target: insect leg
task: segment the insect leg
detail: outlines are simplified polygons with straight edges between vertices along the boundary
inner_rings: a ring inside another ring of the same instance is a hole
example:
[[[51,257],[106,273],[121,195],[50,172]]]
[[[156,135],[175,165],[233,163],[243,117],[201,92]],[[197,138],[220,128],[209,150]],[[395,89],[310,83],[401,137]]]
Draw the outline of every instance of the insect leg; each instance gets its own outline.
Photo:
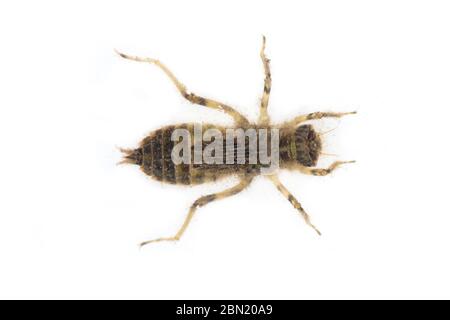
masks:
[[[289,191],[279,180],[278,176],[276,175],[269,175],[271,176],[267,176],[274,184],[276,187],[289,201],[300,213],[304,219],[307,224],[311,227],[320,235],[321,235],[320,231],[310,222],[310,218],[296,198],[292,195]]]
[[[318,120],[324,118],[339,118],[346,115],[355,114],[358,112],[354,111],[352,112],[337,113],[335,112],[318,112],[310,113],[305,115],[301,115],[296,117],[292,120],[287,122],[285,125],[290,126],[296,126],[303,122],[310,120]]]
[[[259,124],[264,125],[269,125],[270,119],[267,111],[272,82],[271,78],[270,65],[269,67],[270,60],[266,56],[264,51],[265,49],[266,39],[263,35],[263,40],[262,47],[260,52],[260,56],[263,63],[265,75],[263,94],[261,100],[259,120]]]
[[[344,164],[349,163],[353,163],[356,161],[337,161],[333,163],[327,168],[311,168],[303,166],[299,166],[299,171],[305,174],[319,176],[324,176],[329,174],[332,172],[341,165]]]
[[[191,205],[189,212],[184,221],[181,227],[175,235],[171,237],[164,237],[151,240],[143,242],[139,245],[142,246],[151,243],[163,241],[175,241],[179,240],[184,233],[192,219],[198,207],[202,207],[211,202],[217,200],[232,196],[244,190],[252,181],[252,177],[248,178],[244,178],[235,186],[220,192],[200,197]]]
[[[153,64],[158,67],[169,77],[172,82],[177,88],[183,97],[192,103],[197,104],[214,109],[222,111],[226,113],[232,117],[239,124],[249,124],[248,120],[241,114],[233,108],[227,105],[217,101],[199,96],[187,90],[184,84],[181,83],[170,70],[170,69],[158,60],[144,57],[132,56],[125,54],[116,51],[120,56],[126,59],[135,61],[140,62],[144,62],[148,63]]]

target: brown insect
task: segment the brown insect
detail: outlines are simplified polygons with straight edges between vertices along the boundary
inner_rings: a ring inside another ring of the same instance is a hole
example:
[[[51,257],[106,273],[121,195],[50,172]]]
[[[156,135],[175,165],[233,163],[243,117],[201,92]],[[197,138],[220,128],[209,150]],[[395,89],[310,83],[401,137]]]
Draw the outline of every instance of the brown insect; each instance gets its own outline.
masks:
[[[139,165],[144,173],[160,181],[173,184],[188,185],[194,185],[213,181],[232,175],[239,177],[239,183],[231,188],[215,193],[200,197],[191,205],[188,214],[179,230],[174,236],[164,237],[142,242],[141,245],[162,241],[176,241],[181,238],[193,217],[197,208],[205,205],[210,202],[235,195],[249,186],[255,176],[260,175],[262,171],[267,165],[259,163],[251,164],[247,152],[244,163],[235,161],[231,164],[181,163],[177,164],[172,161],[172,153],[175,143],[172,139],[173,132],[178,129],[185,129],[192,136],[194,132],[195,123],[189,123],[164,127],[152,132],[140,142],[139,148],[133,149],[120,149],[125,154],[122,163],[126,163]],[[336,161],[327,168],[315,168],[321,154],[322,144],[320,134],[316,132],[311,124],[303,124],[307,121],[320,119],[328,117],[337,118],[357,112],[338,113],[332,112],[317,112],[298,116],[280,125],[272,125],[267,110],[272,82],[269,61],[265,55],[265,36],[263,40],[260,56],[262,60],[265,74],[264,87],[260,107],[260,115],[257,123],[252,123],[232,107],[218,101],[202,97],[189,91],[185,87],[163,63],[156,59],[132,56],[117,52],[122,57],[126,59],[153,64],[161,69],[170,79],[184,98],[193,103],[224,112],[233,118],[235,123],[233,129],[240,128],[244,130],[252,128],[256,130],[264,129],[269,130],[276,128],[279,133],[278,147],[279,151],[279,168],[298,171],[305,174],[320,176],[327,175],[344,163],[350,163],[355,161]],[[266,176],[289,202],[299,211],[306,223],[310,226],[320,235],[319,231],[311,222],[309,216],[298,201],[279,180],[276,172]],[[226,135],[227,128],[210,124],[202,124],[203,128],[212,128]],[[237,150],[238,142],[233,140],[232,144]],[[249,140],[245,139],[245,147],[249,147]],[[237,160],[237,151],[232,157]],[[195,153],[193,145],[190,152]],[[206,143],[202,142],[202,148]]]

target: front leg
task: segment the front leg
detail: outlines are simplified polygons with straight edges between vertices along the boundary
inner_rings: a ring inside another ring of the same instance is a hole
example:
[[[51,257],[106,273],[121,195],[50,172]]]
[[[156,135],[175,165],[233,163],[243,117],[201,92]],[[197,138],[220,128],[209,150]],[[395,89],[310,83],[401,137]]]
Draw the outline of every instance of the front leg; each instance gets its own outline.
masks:
[[[287,126],[291,126],[295,127],[302,123],[306,121],[313,120],[318,120],[324,118],[338,118],[342,117],[346,115],[357,114],[356,110],[351,112],[338,113],[334,112],[316,112],[298,116],[296,117],[292,120],[284,124]]]
[[[167,75],[183,97],[192,103],[201,105],[207,107],[225,112],[233,118],[237,124],[248,125],[249,121],[241,114],[232,107],[220,102],[210,99],[199,96],[187,90],[185,85],[180,82],[170,70],[170,69],[158,60],[144,57],[132,56],[115,51],[123,58],[139,62],[144,62],[148,63],[153,64],[159,68]]]
[[[337,161],[333,163],[327,168],[314,168],[302,166],[298,166],[299,171],[305,174],[319,176],[324,176],[329,174],[335,170],[337,168],[343,164],[352,163],[356,162],[354,161]]]

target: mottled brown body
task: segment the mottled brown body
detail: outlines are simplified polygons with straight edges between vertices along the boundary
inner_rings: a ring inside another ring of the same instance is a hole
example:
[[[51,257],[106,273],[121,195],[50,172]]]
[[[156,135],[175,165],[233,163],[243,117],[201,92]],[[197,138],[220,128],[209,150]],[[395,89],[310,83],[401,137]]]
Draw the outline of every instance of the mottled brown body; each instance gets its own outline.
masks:
[[[234,141],[234,164],[226,164],[226,144],[225,140],[227,128],[210,124],[202,124],[203,130],[214,129],[219,130],[224,138],[223,144],[223,164],[174,164],[171,157],[175,142],[171,140],[173,131],[177,129],[187,129],[191,136],[191,141],[194,141],[194,124],[181,124],[161,128],[151,133],[141,141],[139,148],[128,151],[126,158],[129,162],[140,166],[143,172],[157,180],[171,184],[190,185],[195,185],[207,182],[212,182],[230,175],[258,175],[264,165],[259,162],[255,164],[250,163],[248,152],[250,148],[248,139],[245,145],[246,155],[244,164],[239,164],[237,160],[238,148],[237,140]],[[296,128],[283,127],[279,128],[279,160],[280,168],[292,169],[298,164],[308,167],[315,166],[319,157],[321,149],[321,143],[320,136],[316,133],[311,125],[302,125]],[[191,158],[194,159],[194,144],[191,148]],[[266,140],[270,150],[270,135]],[[257,136],[257,144],[260,145],[259,136]],[[203,142],[203,149],[207,143]],[[255,125],[256,130],[260,129]]]
[[[138,148],[132,149],[121,149],[124,154],[124,160],[120,163],[127,163],[139,165],[144,173],[162,182],[180,185],[195,185],[220,179],[232,175],[238,175],[239,183],[232,187],[219,192],[206,195],[199,198],[191,205],[188,214],[179,230],[174,236],[145,241],[141,245],[153,242],[179,240],[185,231],[197,209],[213,201],[232,196],[242,191],[250,185],[255,176],[263,174],[275,185],[277,189],[293,206],[301,215],[307,224],[311,227],[320,235],[319,231],[311,222],[309,216],[298,201],[279,180],[276,172],[267,173],[262,162],[251,163],[249,152],[250,148],[249,140],[245,140],[245,163],[237,162],[239,150],[237,140],[233,141],[233,154],[234,160],[232,164],[227,164],[225,158],[228,150],[226,141],[222,143],[224,160],[222,164],[207,164],[203,162],[198,164],[194,161],[187,163],[175,164],[172,160],[172,151],[177,142],[172,141],[172,133],[177,129],[187,129],[191,137],[190,154],[193,160],[195,152],[194,123],[190,123],[163,127],[154,131],[141,141]],[[303,123],[330,117],[337,118],[357,112],[338,113],[334,112],[318,112],[296,116],[291,120],[278,125],[272,124],[267,110],[272,82],[269,61],[265,55],[265,37],[263,37],[263,45],[260,52],[265,74],[263,92],[260,105],[260,114],[257,123],[251,123],[247,118],[230,106],[221,102],[200,96],[187,90],[184,86],[166,66],[156,59],[131,56],[118,52],[120,56],[126,59],[153,64],[162,70],[169,78],[182,96],[191,103],[224,112],[235,120],[233,129],[241,129],[245,131],[249,129],[267,129],[267,150],[271,150],[271,140],[270,136],[273,128],[278,129],[279,138],[278,143],[279,156],[278,161],[279,169],[295,170],[305,174],[320,176],[328,175],[339,166],[354,161],[336,161],[326,168],[315,168],[321,154],[322,146],[320,135],[314,129],[312,125]],[[225,140],[227,128],[210,124],[202,124],[203,131],[213,128],[219,130]],[[202,141],[202,150],[210,143]],[[256,145],[260,146],[260,141],[256,141]]]

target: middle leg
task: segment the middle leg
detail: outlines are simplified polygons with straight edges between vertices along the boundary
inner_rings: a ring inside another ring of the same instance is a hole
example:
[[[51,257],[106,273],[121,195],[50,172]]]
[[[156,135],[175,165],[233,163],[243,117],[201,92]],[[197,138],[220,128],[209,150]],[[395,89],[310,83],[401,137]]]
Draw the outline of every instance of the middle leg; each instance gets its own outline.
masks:
[[[271,122],[267,111],[272,82],[271,78],[270,65],[269,67],[270,60],[266,56],[264,51],[265,49],[266,39],[263,35],[263,42],[262,47],[260,52],[260,56],[263,63],[265,75],[263,94],[261,100],[259,120],[259,124],[263,125],[267,125]]]
[[[299,202],[279,180],[277,175],[272,175],[267,177],[273,182],[276,187],[287,199],[300,213],[307,224],[311,227],[320,235],[321,235],[320,231],[311,223],[309,215],[308,215]]]

